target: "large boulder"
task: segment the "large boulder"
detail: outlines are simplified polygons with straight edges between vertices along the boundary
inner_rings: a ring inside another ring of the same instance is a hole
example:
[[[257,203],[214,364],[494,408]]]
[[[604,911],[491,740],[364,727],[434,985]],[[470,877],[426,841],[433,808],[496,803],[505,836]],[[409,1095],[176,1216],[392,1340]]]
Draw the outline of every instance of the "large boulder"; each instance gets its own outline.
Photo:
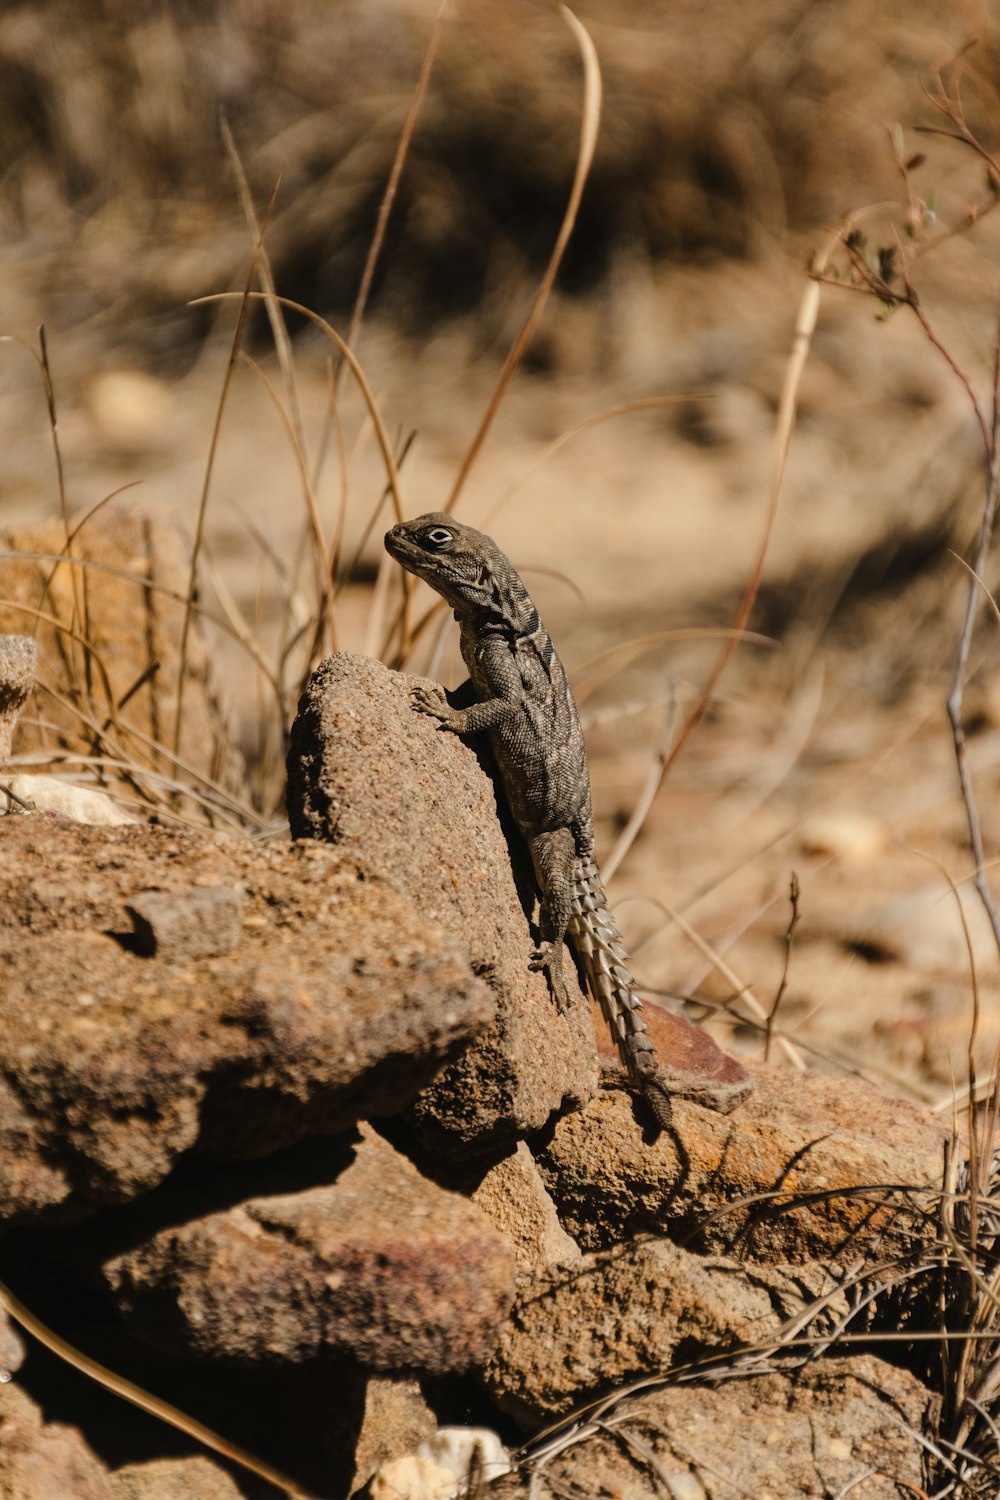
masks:
[[[396,888],[414,912],[452,935],[497,998],[496,1020],[420,1098],[414,1115],[426,1140],[458,1150],[507,1146],[542,1126],[555,1110],[584,1103],[597,1089],[598,1071],[589,1004],[573,980],[569,1010],[559,1015],[543,975],[530,972],[532,889],[526,860],[514,867],[501,824],[492,782],[469,747],[412,710],[409,697],[417,680],[392,672],[375,660],[341,653],[326,660],[311,677],[293,726],[288,763],[287,807],[294,837],[327,840]]]
[[[399,1112],[493,1016],[494,998],[471,972],[461,946],[340,852],[320,845],[267,845],[157,828],[90,829],[46,815],[0,817],[0,1224],[55,1209],[90,1212],[96,1204],[123,1201],[158,1184],[187,1152],[226,1162],[263,1156],[317,1131],[338,1131],[365,1117]]]

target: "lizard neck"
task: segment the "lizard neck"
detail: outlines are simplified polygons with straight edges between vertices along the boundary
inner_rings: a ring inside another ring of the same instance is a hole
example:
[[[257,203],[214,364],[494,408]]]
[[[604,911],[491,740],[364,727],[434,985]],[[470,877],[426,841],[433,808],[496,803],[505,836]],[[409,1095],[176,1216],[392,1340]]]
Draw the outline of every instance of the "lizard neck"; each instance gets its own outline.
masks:
[[[459,625],[479,635],[498,634],[515,641],[544,633],[538,613],[519,576],[512,570],[502,572],[492,567],[489,571],[489,587],[483,590],[475,603],[463,603],[454,609],[455,618]]]

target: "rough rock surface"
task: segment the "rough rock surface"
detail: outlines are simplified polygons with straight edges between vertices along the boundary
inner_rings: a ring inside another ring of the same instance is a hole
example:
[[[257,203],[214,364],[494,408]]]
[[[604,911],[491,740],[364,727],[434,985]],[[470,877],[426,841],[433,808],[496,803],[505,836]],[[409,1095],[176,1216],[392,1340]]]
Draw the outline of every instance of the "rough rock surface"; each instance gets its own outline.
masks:
[[[512,1250],[519,1270],[532,1271],[545,1266],[577,1263],[581,1256],[580,1248],[560,1225],[555,1207],[527,1144],[521,1140],[513,1152],[504,1157],[488,1170],[472,1194],[472,1198],[502,1234]]]
[[[370,1370],[441,1374],[482,1364],[491,1352],[514,1293],[514,1260],[502,1236],[472,1203],[431,1183],[369,1127],[363,1127],[348,1164],[327,1184],[298,1192],[246,1199],[237,1206],[161,1230],[103,1267],[107,1282],[134,1332],[174,1354],[255,1364],[281,1362],[299,1365],[314,1358],[351,1356]]]
[[[24,1357],[24,1344],[15,1329],[15,1325],[4,1310],[0,1307],[0,1371],[11,1373],[19,1369]]]
[[[0,1495],[5,1500],[84,1500],[113,1500],[112,1483],[107,1471],[74,1430],[61,1424],[44,1422],[39,1408],[16,1384],[0,1385]]]
[[[493,1000],[454,941],[412,911],[396,893],[327,847],[263,845],[152,828],[91,829],[47,816],[0,818],[0,1212],[0,1223],[57,1206],[77,1208],[126,1199],[161,1182],[179,1156],[192,1150],[226,1161],[265,1155],[313,1132],[340,1129],[370,1114],[395,1113],[493,1016]],[[204,889],[242,887],[244,911],[240,944],[227,955],[174,962],[138,954],[127,907],[139,891],[187,892],[194,880]]]
[[[127,1465],[113,1472],[111,1479],[112,1500],[242,1500],[243,1493],[232,1477],[207,1457],[193,1456],[179,1459],[161,1459],[146,1463]]]
[[[637,1124],[627,1098],[609,1091],[576,1114],[564,1117],[532,1147],[565,1229],[587,1250],[610,1246],[640,1234],[687,1236],[701,1248],[724,1253],[736,1249],[756,1260],[796,1262],[848,1254],[855,1257],[894,1229],[911,1233],[915,1217],[909,1202],[893,1185],[932,1186],[941,1180],[944,1128],[925,1110],[853,1080],[761,1068],[752,1100],[733,1116],[719,1116],[680,1098],[674,1105],[675,1130],[650,1142]]]
[[[299,706],[289,753],[287,803],[293,836],[329,840],[397,888],[414,910],[463,942],[474,971],[482,975],[497,997],[497,1021],[422,1095],[416,1113],[426,1137],[459,1146],[507,1143],[542,1126],[555,1110],[590,1099],[598,1083],[589,1005],[571,975],[571,1007],[559,1016],[543,975],[528,972],[532,940],[525,909],[531,906],[530,883],[526,863],[516,887],[508,844],[500,824],[493,785],[470,748],[411,710],[409,698],[416,679],[393,673],[375,660],[340,653],[326,660],[313,675]]]
[[[583,1258],[578,1265],[541,1272],[521,1287],[485,1376],[492,1399],[530,1428],[633,1380],[662,1373],[675,1363],[773,1339],[786,1319],[798,1316],[819,1298],[843,1313],[842,1296],[836,1281],[823,1266],[750,1268],[726,1258],[696,1256],[665,1239],[638,1241]]]
[[[848,1359],[826,1359],[792,1372],[783,1371],[711,1385],[702,1383],[658,1389],[612,1402],[601,1414],[608,1430],[592,1432],[533,1470],[531,1465],[494,1483],[490,1500],[567,1500],[567,1496],[590,1500],[655,1500],[666,1494],[690,1500],[730,1500],[738,1494],[760,1500],[824,1500],[849,1494],[859,1500],[897,1500],[902,1495],[926,1495],[922,1446],[915,1435],[931,1430],[933,1402],[925,1388],[910,1374],[867,1355]]]
[[[380,1466],[401,1454],[407,1453],[432,1436],[437,1427],[436,1419],[416,1381],[395,1379],[373,1376],[367,1383],[363,1417],[354,1454],[354,1470],[351,1493],[365,1485]]]
[[[105,737],[132,764],[175,775],[175,762],[163,747],[172,744],[180,665],[180,644],[190,566],[183,538],[177,528],[151,518],[137,506],[121,503],[103,507],[81,525],[72,544],[72,555],[84,565],[65,560],[65,527],[56,520],[17,530],[0,528],[0,631],[37,634],[39,683],[63,699],[44,694],[44,713],[34,711],[37,694],[28,700],[15,743],[18,752],[53,747],[85,755],[93,754],[93,737],[84,720],[66,704],[74,705],[100,724],[111,721]],[[188,638],[179,758],[184,765],[234,791],[242,785],[244,770],[240,757],[226,741],[210,680],[210,659],[196,623]],[[82,649],[67,633],[75,615],[93,649],[88,668]],[[140,775],[144,792],[154,799],[161,794]],[[195,813],[199,805],[192,798],[187,809]]]

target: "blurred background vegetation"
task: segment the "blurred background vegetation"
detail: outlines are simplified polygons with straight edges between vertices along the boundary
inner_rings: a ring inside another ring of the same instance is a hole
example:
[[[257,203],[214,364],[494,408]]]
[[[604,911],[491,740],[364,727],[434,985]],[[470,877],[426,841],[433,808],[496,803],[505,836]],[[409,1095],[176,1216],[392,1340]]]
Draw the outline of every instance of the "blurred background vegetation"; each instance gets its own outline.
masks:
[[[215,314],[184,310],[186,299],[243,282],[248,247],[219,130],[220,110],[229,120],[259,205],[282,174],[269,247],[280,289],[335,320],[349,312],[411,93],[437,6],[432,0],[138,0],[8,0],[0,15],[0,246],[3,256],[0,326],[19,333],[43,316],[63,333],[78,327],[175,372],[187,367]],[[582,0],[576,10],[593,35],[604,71],[605,109],[596,163],[559,286],[573,300],[608,294],[650,268],[769,260],[866,202],[899,195],[884,128],[920,114],[919,79],[976,37],[963,69],[970,124],[981,125],[997,99],[998,60],[989,25],[995,5],[967,0],[764,0],[751,6],[738,0]],[[482,345],[507,337],[555,237],[575,156],[580,88],[578,58],[550,6],[534,0],[454,0],[374,287],[373,313],[418,340],[445,319],[470,319]],[[535,350],[535,364],[558,364],[571,353],[550,334]]]

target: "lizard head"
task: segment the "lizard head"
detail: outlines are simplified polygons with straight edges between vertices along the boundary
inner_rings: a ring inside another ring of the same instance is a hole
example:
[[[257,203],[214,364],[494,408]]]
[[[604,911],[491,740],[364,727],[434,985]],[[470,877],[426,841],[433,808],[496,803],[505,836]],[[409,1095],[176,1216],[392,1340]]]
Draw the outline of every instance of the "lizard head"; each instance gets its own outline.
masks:
[[[494,563],[503,556],[488,537],[442,513],[428,513],[406,522],[399,523],[386,533],[384,543],[388,553],[408,571],[425,580],[456,609],[481,609],[489,605],[494,593]]]

